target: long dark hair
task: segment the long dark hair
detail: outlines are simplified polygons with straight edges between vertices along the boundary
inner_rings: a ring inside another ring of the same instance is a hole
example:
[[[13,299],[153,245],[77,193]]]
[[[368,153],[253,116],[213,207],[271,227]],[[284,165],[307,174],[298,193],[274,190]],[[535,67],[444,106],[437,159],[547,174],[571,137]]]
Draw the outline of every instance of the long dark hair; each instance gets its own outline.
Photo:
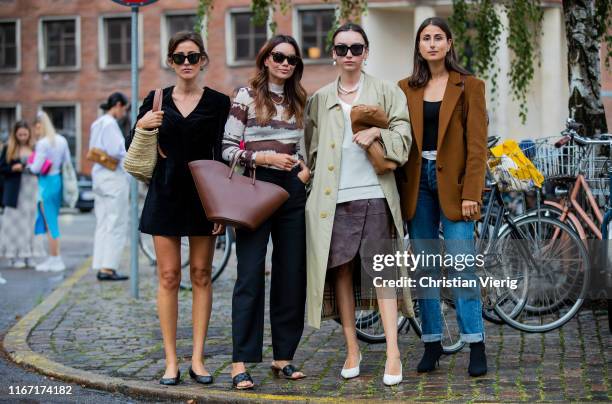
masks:
[[[420,55],[419,48],[420,36],[422,32],[427,26],[432,25],[439,27],[445,34],[448,41],[453,39],[451,31],[449,26],[445,19],[438,17],[432,17],[424,20],[417,31],[415,39],[414,56],[413,71],[408,82],[409,86],[413,88],[419,88],[425,86],[431,78],[431,73],[427,61]],[[473,75],[467,70],[459,65],[453,42],[451,42],[451,46],[445,57],[445,68],[449,71],[454,71],[464,75]]]
[[[301,57],[300,49],[297,43],[293,37],[286,35],[276,35],[268,40],[262,47],[257,56],[256,61],[257,71],[254,77],[250,80],[250,85],[254,92],[254,98],[257,121],[258,125],[265,125],[269,123],[275,114],[276,108],[272,100],[268,85],[269,78],[267,69],[264,63],[274,48],[281,43],[287,43],[293,46],[295,53],[299,58],[298,62],[294,69],[292,76],[287,79],[284,85],[286,111],[284,119],[288,119],[294,115],[298,127],[303,127],[303,117],[307,96],[306,91],[301,84],[304,67]]]
[[[10,134],[8,141],[7,149],[6,160],[10,162],[11,161],[18,158],[17,154],[19,143],[17,139],[17,131],[22,128],[26,129],[29,133],[29,137],[26,144],[28,147],[33,148],[34,144],[32,133],[29,124],[24,120],[20,120],[15,123]]]

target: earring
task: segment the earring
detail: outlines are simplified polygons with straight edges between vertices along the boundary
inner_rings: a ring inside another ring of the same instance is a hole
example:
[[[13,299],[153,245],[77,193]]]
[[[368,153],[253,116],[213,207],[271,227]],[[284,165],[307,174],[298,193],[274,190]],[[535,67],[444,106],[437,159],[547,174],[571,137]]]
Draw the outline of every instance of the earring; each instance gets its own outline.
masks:
[[[367,66],[367,60],[368,59],[364,60],[364,63],[363,64]]]
[[[333,60],[333,66],[336,66],[337,64],[336,60]]]
[[[200,68],[200,71],[203,71],[204,69],[204,68],[202,65]]]

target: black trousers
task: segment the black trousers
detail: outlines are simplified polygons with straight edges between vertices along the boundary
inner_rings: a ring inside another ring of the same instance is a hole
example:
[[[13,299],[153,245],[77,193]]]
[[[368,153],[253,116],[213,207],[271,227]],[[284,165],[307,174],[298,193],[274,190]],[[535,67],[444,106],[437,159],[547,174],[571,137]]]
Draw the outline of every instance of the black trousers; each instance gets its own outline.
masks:
[[[305,214],[306,191],[304,185],[297,176],[299,166],[288,172],[257,167],[257,179],[273,183],[282,187],[291,195],[275,214],[254,231],[240,229],[236,230],[237,276],[233,294],[232,310],[233,362],[262,362],[265,300],[265,260],[268,242],[271,234],[273,243],[270,297],[270,313],[273,353],[274,360],[292,360],[303,332],[306,294],[306,259]]]

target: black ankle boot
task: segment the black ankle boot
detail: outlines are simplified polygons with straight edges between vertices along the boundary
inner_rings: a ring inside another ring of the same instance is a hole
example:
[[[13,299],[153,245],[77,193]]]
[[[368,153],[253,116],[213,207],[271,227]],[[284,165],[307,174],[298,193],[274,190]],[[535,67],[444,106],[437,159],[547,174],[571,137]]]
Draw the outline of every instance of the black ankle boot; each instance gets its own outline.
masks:
[[[425,342],[425,350],[422,358],[417,367],[417,372],[430,372],[434,370],[439,364],[439,359],[443,353],[442,346],[440,341],[436,341],[434,342]]]
[[[483,341],[475,343],[470,343],[470,360],[468,368],[469,376],[476,377],[484,375],[487,373],[487,364],[485,350],[485,345]]]

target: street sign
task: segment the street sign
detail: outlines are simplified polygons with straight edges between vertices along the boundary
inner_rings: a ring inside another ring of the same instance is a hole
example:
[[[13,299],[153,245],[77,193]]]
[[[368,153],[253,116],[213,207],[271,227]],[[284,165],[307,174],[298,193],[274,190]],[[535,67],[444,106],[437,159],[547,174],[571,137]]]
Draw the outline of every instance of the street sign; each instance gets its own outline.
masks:
[[[145,6],[152,3],[156,2],[158,0],[111,0],[117,3],[125,6],[134,7],[138,7]]]

